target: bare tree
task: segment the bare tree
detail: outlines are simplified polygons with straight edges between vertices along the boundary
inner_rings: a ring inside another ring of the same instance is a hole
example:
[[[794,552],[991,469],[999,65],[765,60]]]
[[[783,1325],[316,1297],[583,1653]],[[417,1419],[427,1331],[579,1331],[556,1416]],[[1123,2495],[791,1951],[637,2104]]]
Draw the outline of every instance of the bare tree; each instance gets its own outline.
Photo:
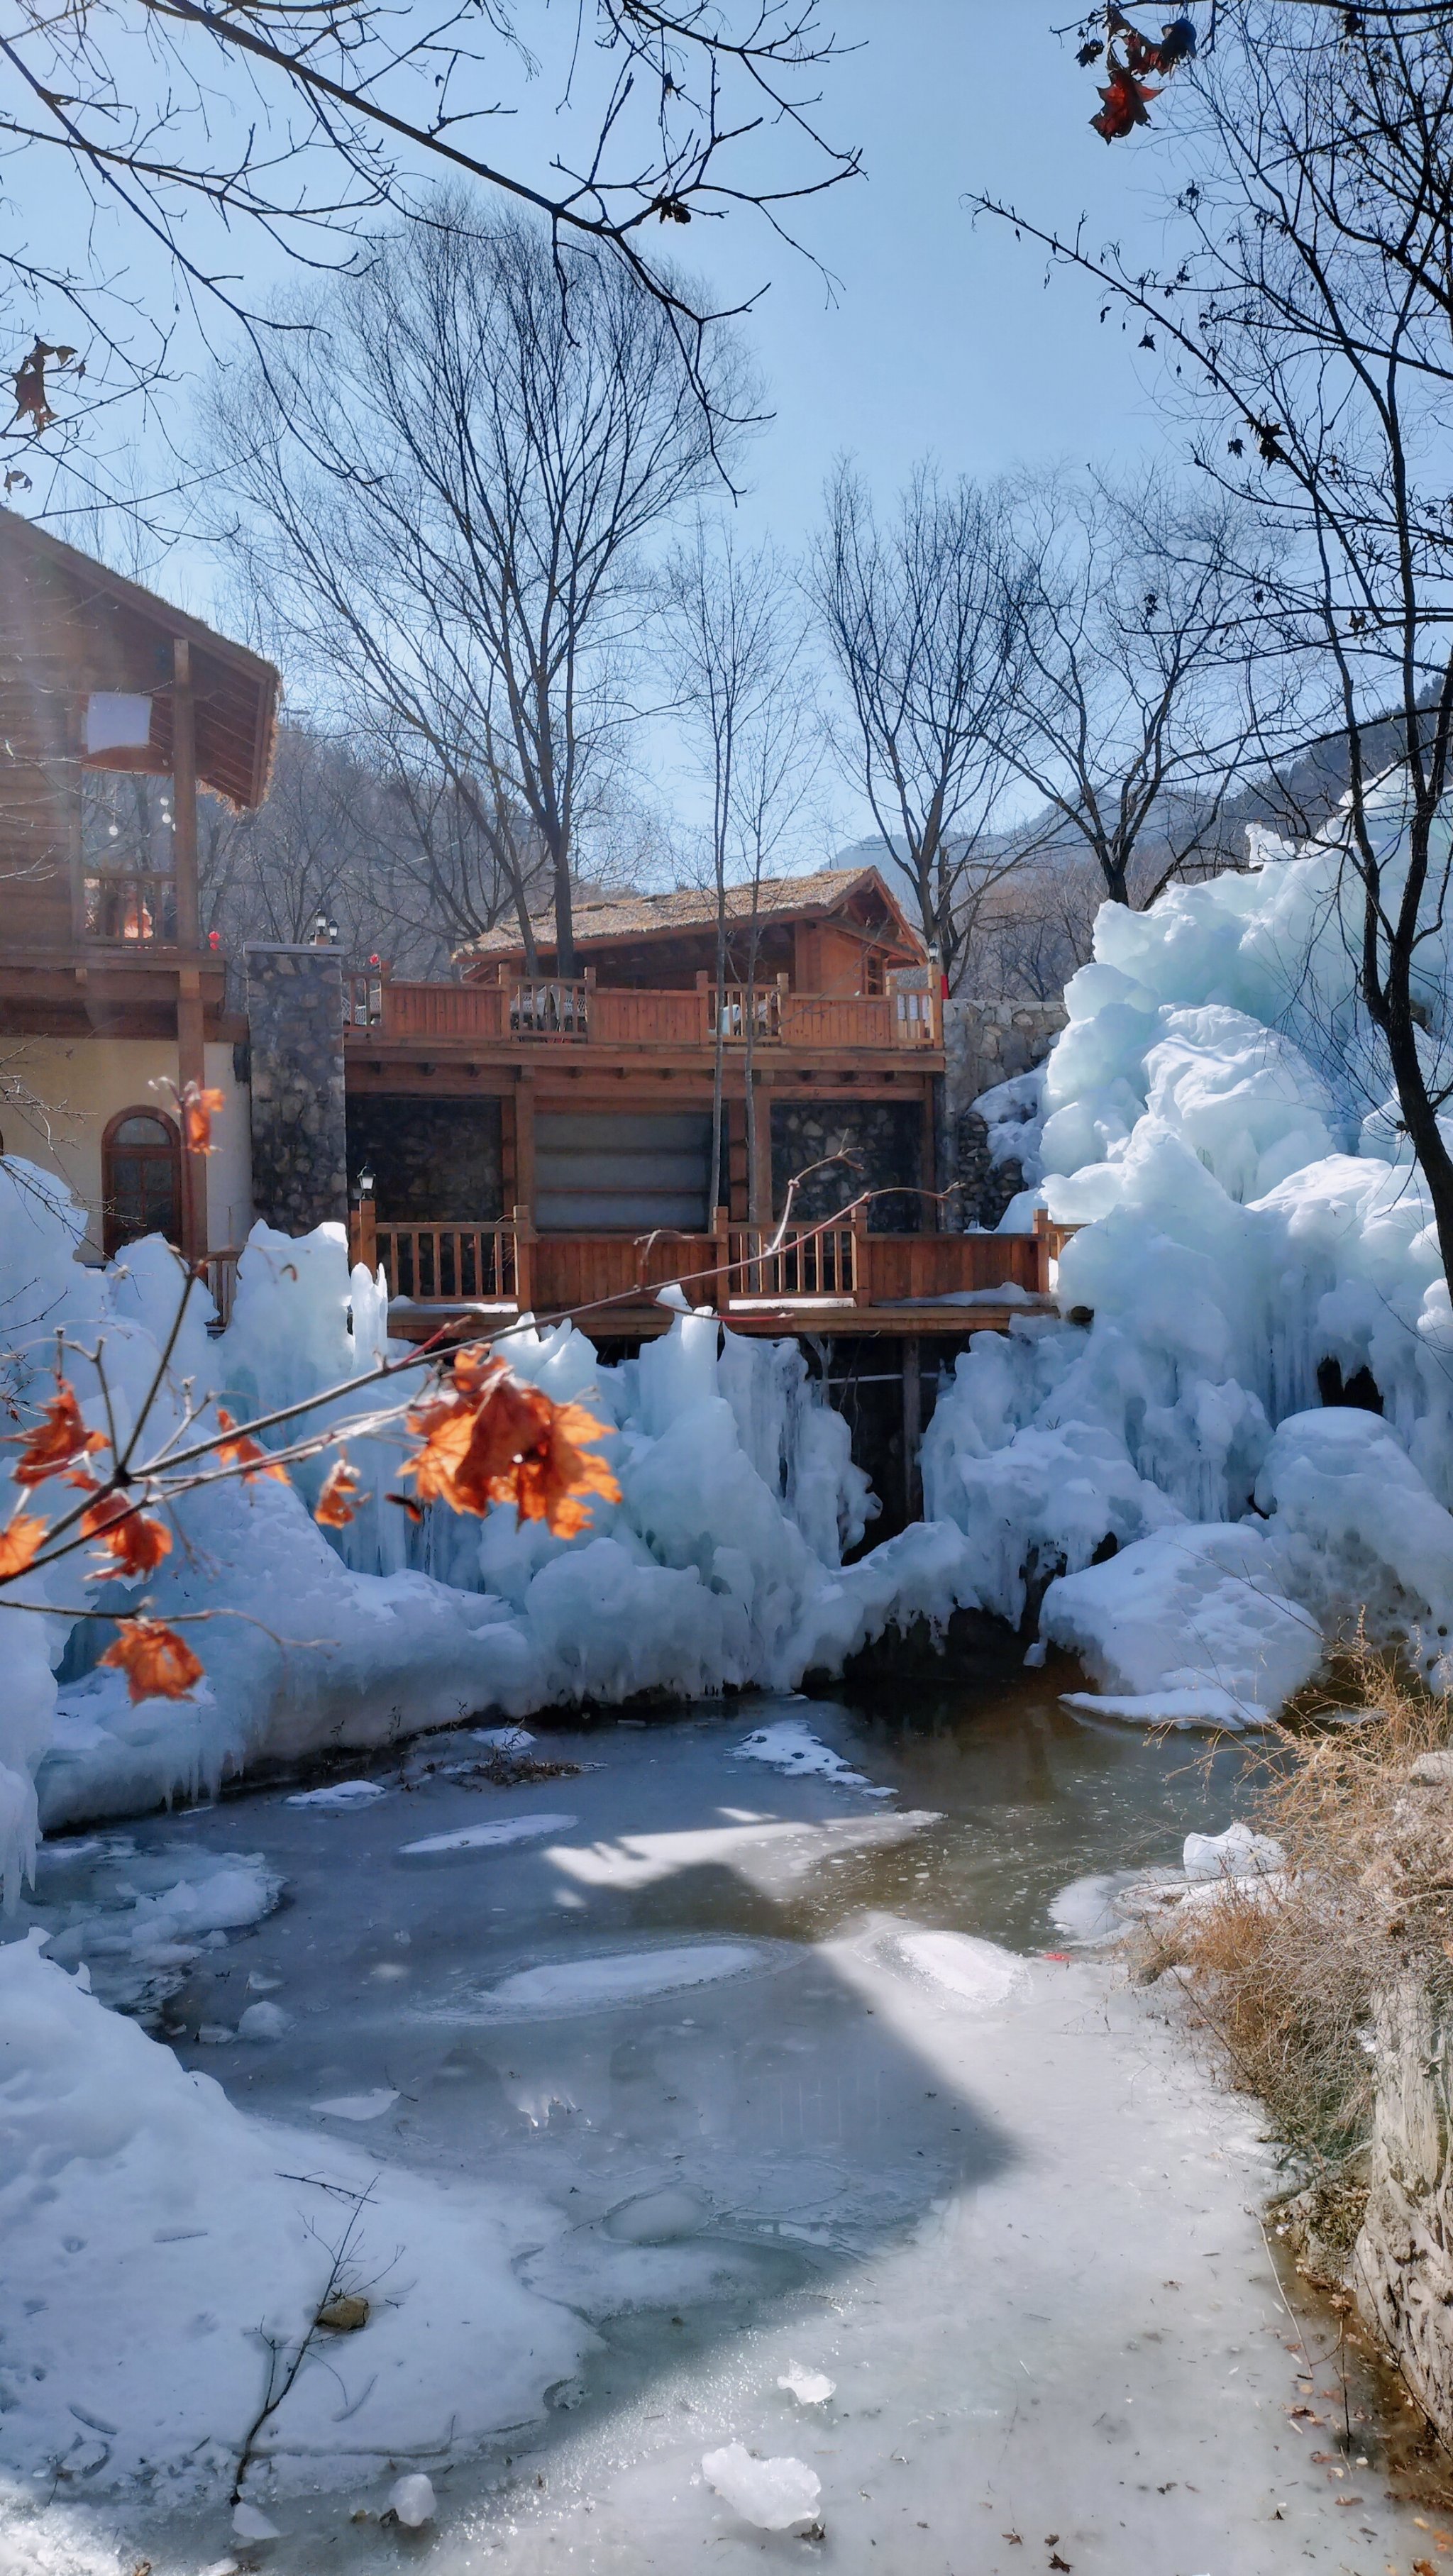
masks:
[[[554,246],[590,245],[659,304],[698,396],[710,412],[725,386],[704,358],[719,313],[659,255],[662,229],[753,210],[775,240],[789,239],[795,206],[858,171],[858,152],[832,143],[819,121],[820,86],[837,50],[813,0],[584,0],[550,31],[518,0],[435,0],[404,13],[374,0],[97,0],[62,9],[20,0],[3,38],[9,82],[0,117],[13,221],[0,269],[0,307],[15,338],[15,418],[0,433],[0,461],[23,486],[27,465],[70,459],[72,505],[96,488],[95,415],[164,376],[177,313],[242,317],[265,346],[257,293],[248,289],[249,241],[267,272],[280,252],[309,267],[346,264],[380,215],[416,213],[430,173],[472,183],[533,214]],[[554,88],[548,143],[500,155],[486,148],[484,128],[517,118],[536,82]],[[56,255],[56,233],[82,245],[77,259]]]
[[[549,864],[558,972],[574,973],[571,889],[578,823],[621,755],[631,708],[624,676],[638,649],[648,601],[641,542],[713,472],[713,437],[665,311],[617,264],[590,248],[557,249],[523,220],[481,229],[457,197],[436,202],[433,222],[383,238],[365,270],[337,284],[310,328],[289,344],[285,369],[219,370],[208,406],[208,442],[248,513],[223,530],[270,631],[341,712],[363,712],[437,763],[475,814],[502,870],[515,865],[515,818],[524,815]],[[709,365],[724,408],[743,377],[733,342],[717,340]],[[529,947],[529,884],[515,866],[517,913]]]
[[[1017,692],[1003,757],[1048,809],[1034,839],[1047,849],[1090,854],[1112,902],[1145,905],[1177,874],[1236,862],[1243,845],[1220,831],[1223,809],[1249,758],[1281,738],[1289,710],[1267,705],[1269,675],[1259,653],[1275,568],[1265,539],[1228,495],[1190,496],[1153,471],[1133,484],[1054,472],[1025,480],[1016,508],[1009,611],[1016,621]]]
[[[758,896],[762,877],[805,790],[811,758],[811,690],[803,687],[804,633],[791,574],[771,544],[743,553],[727,530],[698,519],[690,542],[676,551],[668,568],[662,610],[672,678],[694,764],[709,802],[702,852],[716,912],[714,1066],[710,1168],[714,1189],[721,1164],[725,1046],[730,1033],[745,1040],[749,1187],[756,1189],[755,1102],[751,1060],[755,1039]],[[746,988],[746,1028],[728,1032],[725,990],[734,964]],[[765,1221],[753,1205],[752,1223]]]
[[[886,527],[880,526],[862,479],[844,462],[828,489],[826,526],[816,544],[808,579],[848,709],[839,740],[870,808],[890,866],[907,875],[924,937],[952,984],[965,947],[965,907],[1017,864],[1017,851],[992,827],[1013,774],[1006,747],[1015,737],[1016,655],[1022,622],[1014,610],[1006,495],[964,479],[947,486],[932,465],[919,466]]]
[[[1375,6],[1336,14],[1282,0],[1222,0],[1216,46],[1180,75],[1167,103],[1182,126],[1179,261],[1168,273],[1138,276],[1001,208],[993,208],[1145,317],[1146,333],[1202,386],[1195,450],[1204,471],[1267,521],[1289,553],[1275,601],[1283,650],[1330,673],[1329,701],[1348,744],[1350,779],[1346,813],[1347,925],[1363,1011],[1385,1050],[1402,1120],[1430,1193],[1445,1271],[1453,1278],[1453,1158],[1439,1116],[1453,1094],[1453,1040],[1443,966],[1453,874],[1442,820],[1453,734],[1453,518],[1447,502],[1453,370],[1453,22],[1447,12]],[[1405,827],[1392,839],[1371,795],[1390,716],[1400,741],[1406,801]],[[1186,377],[1169,378],[1167,394],[1184,413]]]

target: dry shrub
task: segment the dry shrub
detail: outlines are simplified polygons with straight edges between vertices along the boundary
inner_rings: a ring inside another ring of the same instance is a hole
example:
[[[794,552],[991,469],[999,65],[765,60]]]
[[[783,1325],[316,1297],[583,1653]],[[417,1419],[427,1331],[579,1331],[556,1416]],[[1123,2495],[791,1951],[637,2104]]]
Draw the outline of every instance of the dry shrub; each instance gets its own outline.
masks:
[[[1287,1868],[1277,1880],[1229,1885],[1215,1901],[1181,1909],[1142,1935],[1141,1973],[1175,1970],[1236,2083],[1262,2098],[1287,2149],[1306,2169],[1323,2175],[1343,2164],[1369,2134],[1376,2067],[1370,2048],[1374,1996],[1394,1972],[1414,1965],[1442,1996],[1453,1993],[1453,1781],[1416,1786],[1409,1776],[1420,1754],[1453,1752],[1453,1700],[1427,1691],[1390,1657],[1373,1653],[1360,1635],[1338,1661],[1331,1692],[1294,1709],[1261,1752],[1270,1769],[1249,1800],[1250,1821],[1281,1844]]]

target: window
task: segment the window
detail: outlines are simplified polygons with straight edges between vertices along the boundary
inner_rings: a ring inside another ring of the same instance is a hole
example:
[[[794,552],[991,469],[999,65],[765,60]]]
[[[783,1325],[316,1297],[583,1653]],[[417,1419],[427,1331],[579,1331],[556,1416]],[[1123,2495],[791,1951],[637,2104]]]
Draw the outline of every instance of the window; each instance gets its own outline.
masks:
[[[867,997],[881,997],[886,989],[885,965],[884,953],[871,949],[866,952],[864,960],[863,991]]]
[[[181,1230],[180,1154],[177,1129],[170,1119],[153,1109],[129,1109],[118,1114],[107,1126],[102,1145],[103,1246],[108,1259],[127,1244],[154,1232],[178,1243]]]

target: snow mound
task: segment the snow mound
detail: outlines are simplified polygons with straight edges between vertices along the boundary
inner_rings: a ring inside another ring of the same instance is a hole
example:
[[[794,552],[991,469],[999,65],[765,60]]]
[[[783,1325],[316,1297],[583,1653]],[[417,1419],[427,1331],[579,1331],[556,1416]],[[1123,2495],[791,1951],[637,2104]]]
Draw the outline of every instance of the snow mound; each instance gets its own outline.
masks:
[[[806,2369],[795,2361],[790,2363],[787,2373],[779,2377],[776,2384],[779,2389],[792,2395],[799,2404],[810,2406],[825,2404],[835,2393],[836,2382],[824,2374]]]
[[[783,1718],[754,1731],[732,1750],[732,1759],[757,1761],[790,1776],[812,1775],[825,1778],[837,1786],[859,1788],[877,1797],[893,1796],[893,1790],[873,1786],[864,1774],[853,1769],[839,1754],[820,1740],[801,1718]]]
[[[415,1840],[400,1847],[402,1856],[414,1858],[492,1850],[525,1842],[573,1829],[578,1819],[572,1814],[546,1812],[471,1826]]]
[[[375,1803],[388,1793],[384,1784],[365,1780],[350,1780],[327,1785],[313,1790],[289,1795],[286,1802],[290,1807],[346,1812]]]
[[[0,2472],[22,2479],[84,2476],[88,2495],[138,2490],[156,2505],[190,2496],[224,2500],[258,2403],[259,2327],[293,2354],[315,2319],[349,2215],[367,2194],[347,2255],[359,2280],[388,2276],[364,2333],[304,2363],[270,2430],[267,2500],[438,2445],[452,2419],[461,2446],[543,2414],[545,2387],[578,2367],[583,2329],[560,2308],[521,2287],[514,2262],[553,2222],[532,2200],[477,2182],[466,2197],[316,2133],[304,2135],[243,2115],[210,2077],[184,2071],[170,2051],[102,2004],[40,1952],[33,1938],[0,1945],[0,2230],[5,2244],[6,2314]]]
[[[506,1976],[487,1991],[484,2003],[508,2014],[569,2013],[624,2004],[733,1977],[758,1964],[759,1949],[743,1944],[703,1942],[643,1952],[609,1954],[544,1964]]]
[[[887,1944],[888,1955],[961,2006],[980,2011],[991,2011],[1028,1988],[1029,1974],[1025,1961],[998,1945],[978,1937],[946,1931],[899,1931],[892,1934]]]
[[[1098,1702],[1087,1694],[1069,1694],[1071,1706],[1159,1722],[1201,1717],[1228,1727],[1265,1723],[1268,1712],[1309,1679],[1322,1658],[1322,1633],[1317,1621],[1277,1589],[1278,1554],[1259,1523],[1184,1524],[1135,1542],[1108,1561],[1054,1581],[1041,1606],[1041,1631],[1046,1640],[1076,1653],[1108,1698]]]
[[[791,2457],[756,2458],[738,2441],[703,2456],[701,2470],[709,2483],[740,2518],[764,2530],[785,2530],[816,2519],[821,2489],[820,2478],[803,2463]]]

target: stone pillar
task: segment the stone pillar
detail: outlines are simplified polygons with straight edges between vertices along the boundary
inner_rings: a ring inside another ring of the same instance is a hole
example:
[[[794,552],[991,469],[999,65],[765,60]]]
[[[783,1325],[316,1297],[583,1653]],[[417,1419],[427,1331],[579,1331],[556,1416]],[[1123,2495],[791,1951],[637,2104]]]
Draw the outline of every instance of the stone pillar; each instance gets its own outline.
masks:
[[[341,954],[331,947],[248,945],[245,950],[246,1002],[249,1029],[253,1198],[257,1216],[285,1233],[300,1234],[329,1219],[346,1225],[348,1212]]]

